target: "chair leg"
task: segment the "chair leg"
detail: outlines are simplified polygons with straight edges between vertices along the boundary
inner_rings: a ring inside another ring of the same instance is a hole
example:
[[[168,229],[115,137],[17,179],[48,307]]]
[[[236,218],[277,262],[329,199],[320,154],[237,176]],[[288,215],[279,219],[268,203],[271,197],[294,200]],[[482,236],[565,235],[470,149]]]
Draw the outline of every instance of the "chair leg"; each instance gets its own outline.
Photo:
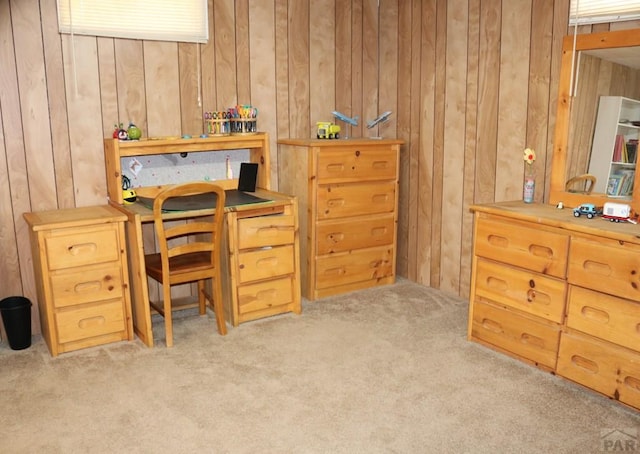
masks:
[[[213,288],[213,299],[212,304],[214,312],[216,316],[216,320],[218,331],[220,335],[227,335],[227,329],[225,320],[223,303],[222,296],[222,290],[221,283],[220,279],[213,278],[212,282]]]
[[[198,291],[199,313],[201,315],[205,315],[206,313],[206,299],[205,280],[199,280],[197,283]]]
[[[165,282],[163,285],[163,301],[165,326],[166,340],[166,347],[173,347],[173,331],[171,301],[171,286]]]

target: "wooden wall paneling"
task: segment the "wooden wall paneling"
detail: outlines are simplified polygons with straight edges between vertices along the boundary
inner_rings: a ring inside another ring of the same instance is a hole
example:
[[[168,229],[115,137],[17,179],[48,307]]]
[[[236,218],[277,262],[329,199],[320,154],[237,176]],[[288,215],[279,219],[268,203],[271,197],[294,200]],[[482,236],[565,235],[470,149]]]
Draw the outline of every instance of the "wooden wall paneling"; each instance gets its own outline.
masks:
[[[500,63],[500,32],[502,19],[501,0],[482,0],[480,14],[480,35],[478,45],[479,65],[477,117],[476,159],[475,190],[475,203],[487,203],[493,201],[495,196],[495,178],[497,170],[496,158],[499,88],[500,75],[499,71]]]
[[[537,170],[536,181],[537,186],[535,196],[535,202],[543,202],[545,196],[544,185],[544,171],[547,161],[547,143],[549,134],[547,116],[549,109],[550,74],[552,37],[551,31],[553,22],[553,0],[532,0],[531,31],[529,67],[529,90],[527,104],[526,137],[525,145],[537,151],[536,165]]]
[[[44,61],[41,57],[44,53],[40,22],[39,2],[35,0],[26,0],[13,4],[11,12],[14,30],[13,39],[15,48],[16,64],[20,97],[20,108],[25,147],[25,155],[29,174],[28,185],[32,210],[57,209],[56,187],[51,140],[49,109],[47,95]]]
[[[381,39],[379,25],[379,9],[378,0],[363,0],[362,12],[362,107],[360,115],[361,119],[359,123],[360,137],[367,137],[371,135],[366,125],[366,121],[374,118],[378,115],[380,83],[380,73],[379,48]]]
[[[143,42],[138,40],[114,39],[116,82],[116,86],[105,86],[105,90],[117,89],[118,116],[112,120],[123,123],[133,121],[141,130],[144,137],[152,137],[156,135],[169,135],[165,132],[155,133],[150,132],[147,115],[147,103],[145,89],[145,72],[144,68],[145,58],[143,50]]]
[[[349,113],[353,112],[352,99],[352,79],[353,75],[352,68],[352,12],[353,6],[351,1],[345,1],[343,2],[338,2],[335,11],[335,63],[336,67],[335,82],[336,86],[335,91],[335,105],[331,110],[336,110],[340,112]],[[346,137],[347,133],[346,129],[342,132],[342,136]],[[336,122],[342,127],[347,128],[340,121]],[[333,117],[330,121],[336,121]],[[331,111],[327,114],[331,116]]]
[[[97,46],[101,100],[101,110],[103,137],[111,137],[116,126],[119,121],[118,108],[118,92],[116,68],[115,43],[113,38],[105,38],[97,37]],[[144,125],[139,125],[136,123],[137,126],[144,127]]]
[[[467,41],[469,33],[468,0],[448,0],[446,12],[446,80],[445,84],[446,102],[444,109],[444,128],[442,154],[442,176],[441,259],[440,288],[456,295],[459,290],[462,227],[463,219],[464,171],[466,127],[466,100],[468,65],[468,46]]]
[[[69,135],[76,206],[87,206],[107,203],[105,178],[96,178],[97,175],[105,176],[102,118],[97,113],[101,111],[100,83],[98,73],[97,42],[95,37],[62,35],[65,75],[65,86],[70,126]]]
[[[214,3],[214,10],[213,14],[215,34],[214,40],[215,44],[216,84],[216,95],[218,108],[221,109],[234,106],[239,102],[238,96],[236,58],[235,15],[234,0],[216,0]]]
[[[309,32],[310,28],[309,7],[309,1],[289,2],[288,28],[289,32],[288,41],[289,46],[288,71],[290,107],[289,114],[290,134],[294,137],[308,137],[309,133],[310,116],[309,107],[310,91],[309,80],[310,76],[309,71],[310,58],[309,53]]]
[[[362,137],[363,99],[363,0],[352,0],[351,31],[351,111],[342,113],[352,117],[358,116],[360,119],[357,126],[351,126],[338,121],[347,131],[343,136],[358,137]]]
[[[334,0],[310,1],[309,12],[310,18],[314,18],[309,23],[309,52],[310,118],[309,130],[311,137],[315,135],[316,121],[333,121],[331,112],[336,109],[336,57],[334,49],[336,48],[336,4]]]
[[[43,37],[45,72],[45,78],[47,90],[49,118],[51,133],[51,143],[53,155],[57,203],[58,208],[69,208],[75,205],[73,187],[70,183],[73,179],[71,163],[71,156],[69,142],[69,128],[64,83],[64,73],[62,55],[62,46],[58,28],[56,4],[52,2],[40,2],[41,25]],[[108,101],[103,99],[103,104]]]
[[[513,178],[514,174],[523,176],[524,172],[523,150],[526,146],[526,129],[522,126],[526,124],[528,91],[531,17],[531,0],[523,0],[519,2],[502,2],[501,50],[497,156],[496,192],[495,201],[522,199],[522,178]]]
[[[249,32],[249,9],[248,0],[237,0],[234,2],[235,10],[235,31],[237,80],[238,104],[251,104],[252,95],[251,86],[249,57]]]
[[[419,115],[412,115],[414,104],[419,112],[419,106],[418,101],[413,99],[411,87],[414,80],[419,80],[419,75],[412,74],[412,48],[413,44],[412,33],[413,29],[412,13],[413,5],[420,2],[407,1],[398,3],[398,9],[397,68],[397,109],[394,113],[397,120],[397,134],[399,138],[405,141],[400,154],[397,250],[396,266],[398,275],[406,278],[416,280],[410,275],[415,275],[415,266],[410,266],[410,256],[415,260],[416,247],[409,247],[410,237],[415,241],[411,244],[416,244],[415,222],[416,210],[411,209],[412,205],[409,198],[417,192],[413,188],[411,177],[412,157],[418,144],[412,141],[411,131],[412,119]],[[419,46],[420,41],[419,36],[417,40]],[[418,19],[417,24],[421,24]],[[381,61],[385,60],[384,56]]]
[[[399,83],[398,56],[399,29],[398,20],[399,9],[397,0],[381,0],[379,10],[379,70],[379,98],[377,110],[371,118],[374,118],[388,110],[393,112],[389,119],[368,131],[370,136],[382,136],[386,138],[398,138],[397,128],[398,106],[398,88]]]
[[[144,53],[144,69],[145,91],[149,132],[150,136],[181,136],[180,109],[180,94],[177,43],[153,41],[145,41],[143,45]]]
[[[439,214],[434,212],[433,200],[434,196],[433,163],[435,153],[436,95],[437,33],[436,0],[416,3],[413,16],[413,37],[414,44],[412,74],[412,119],[411,180],[414,193],[409,196],[415,207],[415,216],[409,234],[409,247],[415,249],[415,260],[410,254],[409,259],[410,268],[414,269],[415,281],[428,286],[431,285],[431,258],[433,254],[433,230],[438,226],[431,220]]]
[[[270,147],[270,165],[272,188],[277,190],[278,184],[277,138],[276,91],[276,58],[275,8],[273,0],[264,1],[255,3],[249,11],[249,28],[250,32],[249,51],[250,59],[249,63],[251,82],[251,103],[259,109],[258,122],[258,129],[269,133]]]
[[[200,77],[201,71],[199,53],[199,44],[195,43],[178,43],[178,58],[180,97],[181,133],[197,137],[204,132],[203,113],[203,108],[201,94],[201,82]]]
[[[201,94],[202,106],[202,111],[220,111],[229,106],[218,105],[216,94],[216,64],[215,59],[216,55],[215,48],[216,39],[214,22],[214,0],[208,0],[208,31],[209,37],[208,42],[200,45]],[[204,126],[204,120],[202,117],[203,125],[203,131],[205,131]]]
[[[479,65],[479,50],[478,46],[480,30],[480,0],[475,0],[468,3],[468,15],[467,64],[465,112],[463,175],[462,201],[460,255],[459,287],[457,294],[468,298],[471,278],[471,259],[473,251],[473,213],[467,208],[474,203],[476,166],[475,153],[477,146],[477,117]]]
[[[288,0],[275,0],[275,66],[276,88],[276,122],[277,138],[283,138],[294,137],[291,133],[290,124],[289,120],[291,116],[290,110],[291,106],[289,94],[289,63],[288,56],[289,42],[288,9]],[[277,154],[276,149],[272,149],[272,154]]]

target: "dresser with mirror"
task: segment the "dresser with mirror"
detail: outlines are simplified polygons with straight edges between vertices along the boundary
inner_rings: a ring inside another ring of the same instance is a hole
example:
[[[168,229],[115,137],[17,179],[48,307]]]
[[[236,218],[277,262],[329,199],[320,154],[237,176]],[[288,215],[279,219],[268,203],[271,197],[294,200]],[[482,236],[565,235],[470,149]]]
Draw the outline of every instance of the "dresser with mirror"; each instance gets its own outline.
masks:
[[[640,212],[640,178],[632,165],[617,165],[632,172],[633,183],[626,194],[608,195],[603,179],[609,180],[614,166],[615,136],[624,135],[624,142],[633,146],[636,128],[633,122],[640,121],[640,111],[619,112],[609,126],[610,144],[595,143],[596,131],[604,126],[598,123],[598,111],[602,98],[613,97],[628,100],[640,100],[640,29],[566,36],[564,40],[548,204],[531,204],[515,201],[471,206],[474,216],[474,244],[468,327],[468,338],[636,409],[640,409],[640,225],[574,215],[572,208],[584,203],[592,203],[600,207],[606,202],[627,203],[636,213]],[[597,167],[596,162],[603,162],[606,168]]]

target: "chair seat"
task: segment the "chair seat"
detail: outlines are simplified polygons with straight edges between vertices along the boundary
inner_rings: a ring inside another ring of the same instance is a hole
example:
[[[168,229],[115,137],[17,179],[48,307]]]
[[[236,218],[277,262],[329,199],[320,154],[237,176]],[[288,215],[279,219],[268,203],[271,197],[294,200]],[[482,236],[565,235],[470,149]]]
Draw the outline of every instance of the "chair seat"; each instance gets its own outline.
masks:
[[[208,253],[200,252],[179,256],[169,259],[170,274],[176,276],[187,272],[191,273],[200,269],[210,269],[212,265],[211,260],[211,255]],[[145,263],[148,274],[155,279],[162,283],[162,262],[160,253],[145,255]]]

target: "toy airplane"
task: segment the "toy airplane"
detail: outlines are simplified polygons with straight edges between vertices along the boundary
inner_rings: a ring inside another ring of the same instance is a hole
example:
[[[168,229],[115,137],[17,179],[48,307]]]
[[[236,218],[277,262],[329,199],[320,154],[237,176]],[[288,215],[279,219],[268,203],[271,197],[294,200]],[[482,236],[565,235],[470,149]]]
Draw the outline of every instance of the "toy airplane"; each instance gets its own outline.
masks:
[[[382,122],[383,122],[387,121],[392,112],[393,111],[386,111],[376,118],[374,120],[367,122],[367,128],[370,129]]]
[[[333,111],[332,114],[338,119],[353,126],[357,126],[358,124],[358,119],[359,117],[357,115],[353,117],[349,117],[337,111]]]

